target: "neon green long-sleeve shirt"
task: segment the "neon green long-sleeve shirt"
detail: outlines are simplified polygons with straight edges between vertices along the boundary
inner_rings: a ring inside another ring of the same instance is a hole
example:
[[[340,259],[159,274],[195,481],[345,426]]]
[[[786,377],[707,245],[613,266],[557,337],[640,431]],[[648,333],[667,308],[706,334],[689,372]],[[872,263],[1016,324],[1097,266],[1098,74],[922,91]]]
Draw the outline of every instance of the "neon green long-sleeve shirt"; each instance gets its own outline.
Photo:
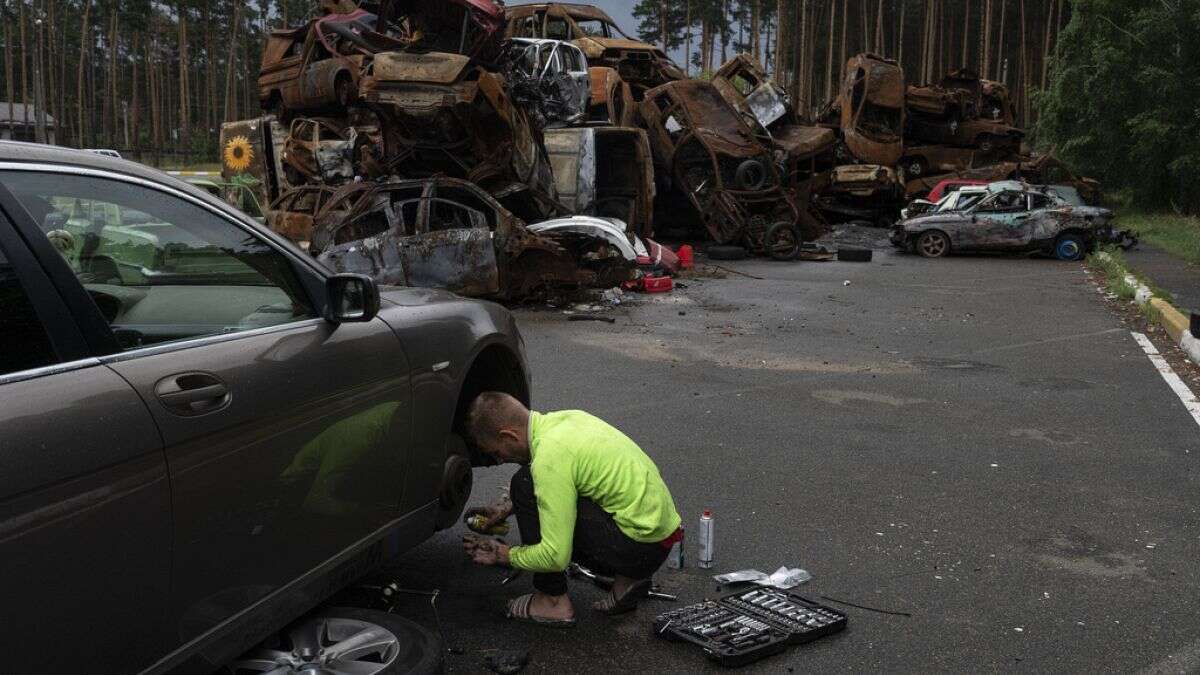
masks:
[[[510,563],[514,568],[537,572],[555,572],[565,570],[571,558],[578,497],[587,497],[613,516],[620,530],[635,541],[646,543],[661,541],[671,535],[681,523],[670,493],[653,461],[628,437],[602,420],[583,411],[561,411],[547,414],[531,413],[529,430],[532,474],[540,523],[541,540],[537,545],[513,547],[510,551]]]

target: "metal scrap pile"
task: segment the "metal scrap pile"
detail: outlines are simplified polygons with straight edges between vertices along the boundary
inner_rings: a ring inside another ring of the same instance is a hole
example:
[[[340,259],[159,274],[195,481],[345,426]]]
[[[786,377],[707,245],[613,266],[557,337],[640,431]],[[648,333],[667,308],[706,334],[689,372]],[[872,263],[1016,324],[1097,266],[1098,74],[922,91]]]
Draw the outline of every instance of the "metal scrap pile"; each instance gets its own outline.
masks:
[[[866,218],[884,225],[894,217],[894,210],[906,200],[922,197],[941,181],[957,178],[985,181],[1015,179],[1037,184],[1073,185],[1090,204],[1100,199],[1098,183],[1073,176],[1055,157],[1031,155],[1021,146],[1026,133],[1016,125],[1016,114],[1005,84],[983,79],[969,70],[952,71],[937,84],[906,85],[904,71],[896,61],[871,54],[860,54],[847,61],[842,89],[820,116],[821,123],[840,132],[841,139],[836,152],[840,163],[861,163],[849,184],[835,177],[831,184],[845,183],[845,188],[825,193],[823,205],[829,205],[831,195],[841,192],[880,195],[879,186],[891,185],[875,203],[878,218]],[[852,186],[868,174],[875,177],[876,189]]]

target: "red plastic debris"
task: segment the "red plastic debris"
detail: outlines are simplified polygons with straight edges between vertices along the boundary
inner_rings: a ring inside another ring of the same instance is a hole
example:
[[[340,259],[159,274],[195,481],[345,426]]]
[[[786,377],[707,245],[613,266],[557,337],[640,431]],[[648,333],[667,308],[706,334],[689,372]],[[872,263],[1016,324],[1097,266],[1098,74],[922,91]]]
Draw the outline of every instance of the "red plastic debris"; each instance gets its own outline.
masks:
[[[642,284],[643,290],[647,293],[661,293],[670,292],[673,288],[673,282],[672,278],[667,276],[659,277],[646,276],[642,278]]]
[[[694,268],[694,252],[692,246],[688,244],[684,244],[678,249],[677,254],[681,268],[686,270]]]

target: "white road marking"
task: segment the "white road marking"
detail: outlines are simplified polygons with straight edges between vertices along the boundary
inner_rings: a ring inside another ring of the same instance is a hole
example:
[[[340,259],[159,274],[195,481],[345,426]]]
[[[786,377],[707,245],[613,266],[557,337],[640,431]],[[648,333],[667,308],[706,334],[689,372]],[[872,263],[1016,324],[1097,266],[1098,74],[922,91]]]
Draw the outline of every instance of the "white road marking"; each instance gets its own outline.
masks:
[[[1143,349],[1160,374],[1170,387],[1177,395],[1199,426],[1200,424],[1200,401],[1177,374],[1173,370],[1147,336],[1138,332],[1132,332],[1133,337]]]

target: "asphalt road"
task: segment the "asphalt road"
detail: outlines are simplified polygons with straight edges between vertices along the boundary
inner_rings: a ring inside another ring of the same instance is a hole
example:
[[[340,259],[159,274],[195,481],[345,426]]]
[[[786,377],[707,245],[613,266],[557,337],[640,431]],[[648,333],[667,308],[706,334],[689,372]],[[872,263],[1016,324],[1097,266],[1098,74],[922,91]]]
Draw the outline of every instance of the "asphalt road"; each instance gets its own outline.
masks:
[[[659,465],[692,532],[702,508],[716,515],[717,570],[695,568],[695,536],[690,537],[687,570],[659,572],[660,585],[691,603],[716,594],[711,572],[802,566],[816,577],[799,591],[814,599],[822,595],[912,616],[888,615],[847,607],[847,631],[746,667],[747,672],[837,671],[868,672],[1135,671],[1149,667],[1190,668],[1200,663],[1200,618],[1193,606],[1200,582],[1196,463],[1200,461],[1200,429],[1089,281],[1081,265],[1044,260],[963,257],[934,261],[879,250],[873,264],[741,262],[729,266],[745,274],[692,280],[671,295],[640,299],[613,311],[617,324],[570,323],[556,310],[519,311],[534,373],[535,407],[541,411],[579,407],[605,418],[638,440]],[[501,588],[499,570],[473,567],[460,552],[461,525],[404,556],[388,573],[410,588],[441,589],[438,605],[452,672],[482,672],[483,657],[497,649],[529,649],[529,673],[717,672],[698,651],[651,637],[652,615],[676,603],[648,602],[634,615],[609,620],[587,608],[600,592],[584,583],[572,586],[581,625],[569,632],[507,623],[502,617],[505,600],[531,590],[527,577]],[[477,470],[476,501],[488,501],[512,469]],[[432,627],[428,598],[413,596],[398,611]]]

